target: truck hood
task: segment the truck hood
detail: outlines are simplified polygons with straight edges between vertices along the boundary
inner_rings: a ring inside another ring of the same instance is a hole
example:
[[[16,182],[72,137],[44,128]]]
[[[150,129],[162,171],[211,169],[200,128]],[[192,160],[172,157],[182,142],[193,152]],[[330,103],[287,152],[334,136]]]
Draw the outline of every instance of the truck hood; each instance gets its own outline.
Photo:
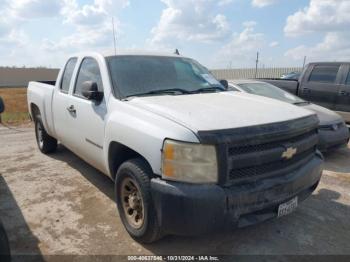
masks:
[[[173,96],[169,95],[146,97],[137,97],[127,102],[140,108],[154,113],[169,119],[189,128],[194,132],[236,128],[266,124],[286,121],[312,115],[313,113],[300,107],[298,107],[272,99],[254,95],[236,92],[222,92],[218,93],[211,93]]]
[[[313,104],[309,104],[301,107],[304,108],[316,113],[319,119],[320,123],[320,125],[331,125],[337,123],[343,122],[343,120],[341,116],[334,112],[326,108]]]

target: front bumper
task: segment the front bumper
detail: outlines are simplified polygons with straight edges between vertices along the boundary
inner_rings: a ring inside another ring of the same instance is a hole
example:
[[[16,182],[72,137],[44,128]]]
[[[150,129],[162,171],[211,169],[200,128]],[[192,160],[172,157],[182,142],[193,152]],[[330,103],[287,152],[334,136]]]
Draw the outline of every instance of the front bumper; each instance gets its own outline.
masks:
[[[316,154],[312,160],[299,169],[284,176],[278,176],[267,178],[251,183],[231,186],[227,188],[216,185],[195,185],[166,181],[156,178],[151,180],[152,195],[159,223],[164,233],[180,235],[196,235],[251,225],[277,216],[278,205],[285,202],[298,195],[299,202],[307,198],[316,188],[321,176],[323,159],[321,154]]]
[[[330,149],[339,147],[345,145],[349,142],[349,129],[344,124],[344,126],[336,130],[325,130],[319,129],[319,140],[318,149],[323,152],[330,150]]]

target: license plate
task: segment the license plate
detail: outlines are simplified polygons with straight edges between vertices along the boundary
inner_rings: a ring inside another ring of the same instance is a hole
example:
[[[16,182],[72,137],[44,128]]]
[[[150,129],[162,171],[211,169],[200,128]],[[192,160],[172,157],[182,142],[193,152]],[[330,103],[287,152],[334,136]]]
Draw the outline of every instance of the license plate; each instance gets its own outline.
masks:
[[[287,215],[291,213],[297,208],[298,204],[298,197],[295,197],[289,201],[280,205],[279,204],[278,211],[278,217],[281,217]]]

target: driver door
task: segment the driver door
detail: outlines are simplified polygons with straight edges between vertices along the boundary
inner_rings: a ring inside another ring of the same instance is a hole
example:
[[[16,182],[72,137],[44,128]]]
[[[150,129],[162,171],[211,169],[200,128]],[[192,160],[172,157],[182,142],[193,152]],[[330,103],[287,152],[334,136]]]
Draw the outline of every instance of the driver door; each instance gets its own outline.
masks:
[[[99,91],[104,92],[104,88],[99,65],[95,59],[91,57],[85,57],[81,62],[80,66],[67,110],[70,108],[68,123],[73,131],[70,143],[74,145],[72,149],[76,151],[75,153],[95,167],[104,172],[104,167],[103,148],[104,140],[105,118],[107,114],[107,109],[105,96],[101,102],[98,102],[86,99],[82,94],[82,86],[84,82],[89,81],[96,82]]]

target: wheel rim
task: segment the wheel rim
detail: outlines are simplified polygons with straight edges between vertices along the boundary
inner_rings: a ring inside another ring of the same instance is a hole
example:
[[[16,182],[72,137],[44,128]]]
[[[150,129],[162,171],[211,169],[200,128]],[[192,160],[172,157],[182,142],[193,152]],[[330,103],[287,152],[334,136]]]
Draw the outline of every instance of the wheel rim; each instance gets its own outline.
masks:
[[[130,178],[125,178],[122,183],[121,190],[121,195],[123,208],[125,216],[129,225],[136,229],[141,228],[144,222],[144,206],[142,196],[140,190],[138,186],[134,180]]]
[[[39,122],[37,122],[36,126],[37,134],[37,138],[40,148],[44,147],[43,146],[43,130]]]

